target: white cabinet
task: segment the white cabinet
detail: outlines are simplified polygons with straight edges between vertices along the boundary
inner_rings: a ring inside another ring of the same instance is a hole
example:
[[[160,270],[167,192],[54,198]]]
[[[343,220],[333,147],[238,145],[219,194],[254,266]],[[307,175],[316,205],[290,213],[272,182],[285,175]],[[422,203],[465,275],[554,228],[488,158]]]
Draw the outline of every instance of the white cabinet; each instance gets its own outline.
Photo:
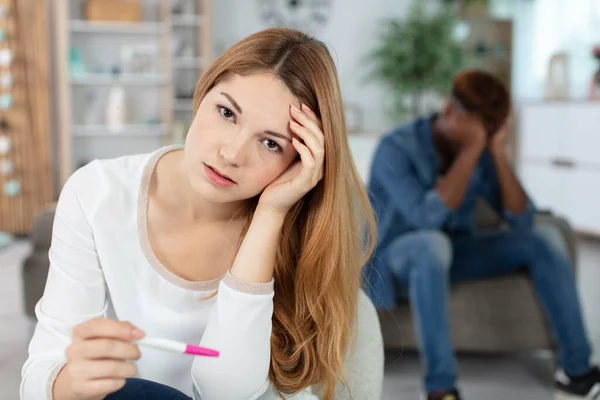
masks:
[[[563,186],[555,184],[558,181],[568,183],[568,171],[560,169],[553,168],[546,164],[524,163],[520,171],[521,179],[527,191],[538,208],[544,210],[551,210],[556,213],[563,214],[568,207],[567,190]]]
[[[577,231],[600,236],[600,102],[557,102],[547,103],[524,103],[520,109],[518,172],[525,188],[540,209],[547,209],[559,215],[566,217]]]

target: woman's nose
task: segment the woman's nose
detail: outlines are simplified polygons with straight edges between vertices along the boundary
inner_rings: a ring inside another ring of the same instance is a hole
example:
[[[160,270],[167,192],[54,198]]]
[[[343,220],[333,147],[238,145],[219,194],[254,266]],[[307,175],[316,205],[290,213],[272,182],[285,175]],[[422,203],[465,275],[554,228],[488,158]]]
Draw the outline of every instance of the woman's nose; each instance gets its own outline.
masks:
[[[236,137],[229,141],[223,143],[220,147],[219,153],[222,158],[228,165],[235,166],[240,166],[244,164],[245,158],[245,149],[246,147],[243,140],[239,137]]]

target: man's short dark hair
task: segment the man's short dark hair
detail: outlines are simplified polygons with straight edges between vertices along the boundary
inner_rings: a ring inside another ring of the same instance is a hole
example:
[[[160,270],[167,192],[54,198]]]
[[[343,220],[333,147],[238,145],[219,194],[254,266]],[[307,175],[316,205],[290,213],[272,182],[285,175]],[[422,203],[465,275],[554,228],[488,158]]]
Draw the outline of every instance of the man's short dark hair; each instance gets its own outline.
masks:
[[[465,110],[476,115],[481,119],[485,126],[488,134],[493,134],[499,129],[508,117],[510,110],[510,95],[506,87],[499,79],[487,72],[479,70],[470,70],[459,74],[454,78],[452,91],[452,95],[460,104]]]

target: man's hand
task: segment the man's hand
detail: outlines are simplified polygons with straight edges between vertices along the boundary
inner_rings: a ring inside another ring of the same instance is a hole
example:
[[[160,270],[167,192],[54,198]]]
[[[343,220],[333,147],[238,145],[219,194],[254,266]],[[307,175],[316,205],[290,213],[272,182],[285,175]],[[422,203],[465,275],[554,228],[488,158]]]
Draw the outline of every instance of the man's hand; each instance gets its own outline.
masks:
[[[487,142],[487,135],[483,123],[475,116],[461,110],[457,110],[447,122],[452,133],[451,139],[458,145],[461,151],[469,149],[470,150],[482,151],[485,147]]]
[[[501,127],[498,131],[493,134],[488,143],[488,150],[493,154],[503,155],[506,147],[506,142],[508,137],[509,129],[509,125],[507,120]]]

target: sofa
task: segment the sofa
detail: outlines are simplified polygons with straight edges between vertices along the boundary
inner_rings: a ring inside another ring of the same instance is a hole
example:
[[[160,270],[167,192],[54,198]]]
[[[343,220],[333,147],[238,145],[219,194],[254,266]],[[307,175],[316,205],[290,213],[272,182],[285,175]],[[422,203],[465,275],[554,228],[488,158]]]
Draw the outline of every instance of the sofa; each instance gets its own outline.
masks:
[[[450,290],[449,310],[452,342],[456,351],[468,352],[491,353],[512,352],[530,350],[555,350],[555,345],[543,310],[527,273],[523,270],[503,277],[452,284]],[[409,305],[407,301],[400,304],[394,310],[380,310],[379,314],[385,346],[389,349],[418,349]],[[536,215],[536,227],[548,235],[555,235],[552,242],[560,242],[562,249],[568,256],[573,266],[577,264],[576,236],[566,221],[547,212],[542,212]],[[479,200],[477,212],[477,222],[479,229],[503,229],[499,218],[486,203]]]

